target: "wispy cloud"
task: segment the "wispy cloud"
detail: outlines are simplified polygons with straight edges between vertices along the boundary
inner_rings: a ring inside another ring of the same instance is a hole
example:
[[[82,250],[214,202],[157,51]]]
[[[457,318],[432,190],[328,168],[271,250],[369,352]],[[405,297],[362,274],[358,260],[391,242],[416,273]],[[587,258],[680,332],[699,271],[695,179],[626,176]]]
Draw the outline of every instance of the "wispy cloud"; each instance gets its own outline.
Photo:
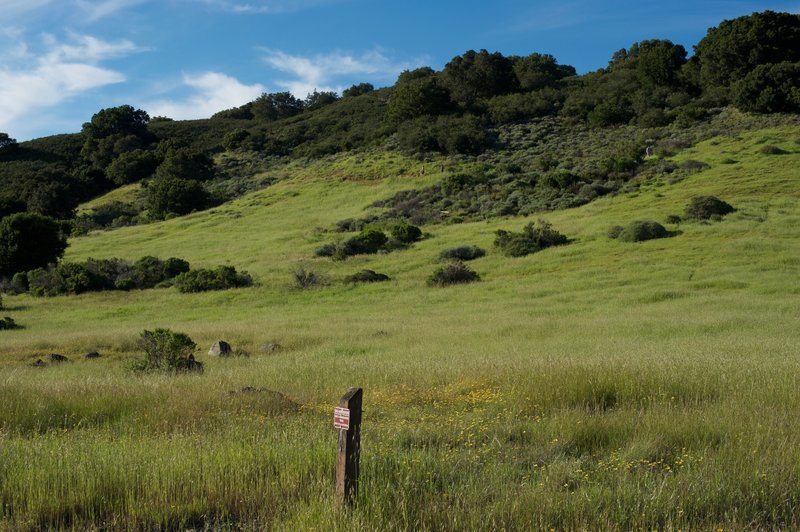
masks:
[[[234,13],[247,14],[269,14],[293,12],[328,4],[337,3],[345,0],[250,0],[246,1],[238,0],[193,0],[201,2],[211,7],[225,11]]]
[[[135,52],[137,47],[129,41],[110,42],[84,35],[70,34],[70,42],[64,43],[49,35],[44,37],[42,46],[36,51],[31,51],[19,31],[11,32],[0,33],[0,46],[10,37],[17,42],[16,53],[0,57],[0,130],[19,137],[25,137],[35,120],[30,120],[39,111],[56,106],[78,95],[100,87],[125,81],[125,75],[101,65],[101,61]]]
[[[358,56],[340,52],[316,55],[308,57],[293,55],[277,50],[265,50],[266,54],[263,60],[271,67],[279,71],[294,75],[292,79],[276,80],[276,85],[289,91],[298,97],[304,97],[313,90],[328,91],[339,91],[344,88],[342,84],[343,78],[348,78],[351,83],[354,76],[360,76],[359,81],[391,81],[402,71],[424,63],[423,59],[407,62],[395,62],[379,51],[371,51]]]
[[[93,22],[114,14],[119,11],[147,2],[147,0],[76,0],[77,5],[86,15],[89,22]]]
[[[207,118],[219,111],[242,105],[255,99],[266,90],[261,84],[247,85],[228,75],[216,72],[208,72],[197,75],[183,75],[183,85],[191,90],[189,96],[181,100],[174,99],[154,101],[144,106],[151,116],[165,116],[175,119],[190,119]]]
[[[53,0],[2,0],[0,3],[0,22],[7,21],[9,22],[23,14],[31,12],[53,3]]]

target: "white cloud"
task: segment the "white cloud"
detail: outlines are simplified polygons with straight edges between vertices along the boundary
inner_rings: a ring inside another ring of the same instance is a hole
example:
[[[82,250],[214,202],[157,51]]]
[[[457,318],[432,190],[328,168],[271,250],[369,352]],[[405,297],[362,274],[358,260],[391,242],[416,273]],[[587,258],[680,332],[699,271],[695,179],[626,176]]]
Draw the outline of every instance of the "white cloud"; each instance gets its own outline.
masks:
[[[144,3],[149,0],[103,0],[99,1],[81,0],[76,0],[77,6],[86,13],[89,22],[93,22],[100,19],[111,15],[121,10]]]
[[[170,100],[155,101],[144,106],[151,116],[166,116],[178,120],[189,119],[207,118],[219,111],[242,105],[255,99],[266,90],[261,84],[245,85],[234,78],[221,73],[213,72],[207,72],[197,75],[183,75],[183,84],[193,91],[189,97],[182,101]]]
[[[195,0],[203,3],[213,8],[234,13],[245,14],[270,14],[292,12],[298,11],[326,4],[334,3],[342,0],[252,0],[248,1],[230,0]]]
[[[10,20],[23,14],[43,7],[52,3],[53,0],[2,0],[0,3],[0,21]]]
[[[265,62],[276,70],[294,75],[294,79],[277,80],[277,85],[291,92],[297,97],[304,97],[313,90],[328,91],[339,91],[343,88],[341,84],[343,78],[351,78],[357,75],[362,77],[357,81],[374,80],[392,80],[402,71],[424,63],[423,60],[398,63],[391,60],[379,51],[368,52],[358,57],[340,52],[321,54],[310,57],[298,56],[275,50],[266,50]]]
[[[136,51],[137,47],[128,41],[108,42],[89,36],[73,34],[71,43],[61,43],[51,36],[45,36],[43,49],[33,53],[23,40],[19,40],[15,54],[0,56],[0,129],[18,138],[26,137],[28,131],[32,131],[33,123],[41,120],[41,111],[60,105],[74,97],[97,88],[125,81],[125,75],[100,65],[101,61]],[[19,39],[22,33],[5,31],[0,36],[0,44],[7,39]]]

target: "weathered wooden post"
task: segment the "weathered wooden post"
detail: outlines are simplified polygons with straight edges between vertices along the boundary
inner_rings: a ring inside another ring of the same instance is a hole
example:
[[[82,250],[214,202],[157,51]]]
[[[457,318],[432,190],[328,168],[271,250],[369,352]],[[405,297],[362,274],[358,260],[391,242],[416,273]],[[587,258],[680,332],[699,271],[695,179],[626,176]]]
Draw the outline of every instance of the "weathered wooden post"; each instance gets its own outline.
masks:
[[[351,506],[357,494],[360,452],[360,429],[362,413],[362,388],[350,388],[340,400],[339,405],[334,411],[334,427],[339,429],[338,442],[338,453],[336,467],[336,508],[342,508]]]

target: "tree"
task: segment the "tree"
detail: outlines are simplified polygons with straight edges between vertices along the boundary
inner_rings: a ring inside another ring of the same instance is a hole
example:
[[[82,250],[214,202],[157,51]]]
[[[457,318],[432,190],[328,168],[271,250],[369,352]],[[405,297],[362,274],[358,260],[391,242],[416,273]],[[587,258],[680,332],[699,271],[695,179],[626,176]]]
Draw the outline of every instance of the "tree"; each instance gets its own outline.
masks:
[[[208,195],[200,183],[193,180],[170,177],[156,177],[148,183],[145,194],[146,204],[151,216],[158,219],[163,219],[170,215],[182,215],[205,208],[208,202]]]
[[[728,87],[733,83],[745,77],[759,65],[788,61],[795,62],[800,61],[800,15],[770,11],[765,11],[722,22],[718,27],[710,29],[707,34],[695,47],[695,55],[699,60],[701,81],[705,89],[716,87]]]
[[[567,65],[559,65],[553,55],[534,53],[524,57],[514,57],[508,58],[513,62],[513,67],[520,89],[524,91],[530,91],[537,90],[554,85],[558,80],[568,77],[576,75],[576,71],[574,67]]]
[[[354,84],[349,88],[343,91],[342,96],[345,98],[358,96],[374,91],[374,86],[370,83],[362,83],[358,84]]]
[[[118,185],[122,185],[135,182],[148,177],[153,174],[158,165],[158,157],[151,151],[139,149],[135,149],[121,154],[107,167],[106,171],[108,178]]]
[[[118,107],[103,109],[94,115],[91,121],[83,124],[82,131],[85,140],[80,154],[98,168],[106,168],[116,157],[125,152],[144,147],[150,143],[152,138],[147,128],[149,116],[145,111],[135,109],[129,105],[123,105]]]
[[[214,163],[212,159],[204,153],[186,148],[180,148],[176,149],[169,149],[163,161],[156,169],[155,176],[162,178],[175,178],[198,181],[205,181],[214,178]]]
[[[277,93],[264,93],[250,104],[250,110],[255,118],[270,121],[277,120],[294,116],[302,112],[304,108],[304,102],[296,98],[289,92],[279,92]]]
[[[305,110],[315,110],[335,102],[339,100],[339,96],[333,91],[325,91],[319,92],[315,89],[312,93],[309,93],[304,103]]]
[[[401,74],[390,97],[387,112],[387,118],[394,122],[400,122],[427,115],[436,115],[448,112],[452,109],[452,102],[449,91],[443,86],[435,76],[431,75],[420,76],[414,75],[406,75],[413,73],[405,72]]]
[[[11,277],[16,273],[35,269],[57,261],[63,254],[67,246],[67,241],[60,224],[51,218],[33,213],[17,213],[6,217],[0,220],[0,277]]]
[[[0,155],[15,150],[18,146],[16,139],[12,138],[6,133],[0,133]]]
[[[471,105],[478,99],[507,94],[516,90],[519,86],[512,61],[497,52],[491,54],[484,49],[479,52],[472,50],[467,51],[463,56],[455,56],[445,67],[442,73],[442,77],[445,84],[450,91],[455,101],[463,105]]]
[[[783,62],[776,64],[760,65],[734,85],[734,103],[740,110],[753,112],[766,113],[782,112],[795,113],[800,112],[800,63]]]

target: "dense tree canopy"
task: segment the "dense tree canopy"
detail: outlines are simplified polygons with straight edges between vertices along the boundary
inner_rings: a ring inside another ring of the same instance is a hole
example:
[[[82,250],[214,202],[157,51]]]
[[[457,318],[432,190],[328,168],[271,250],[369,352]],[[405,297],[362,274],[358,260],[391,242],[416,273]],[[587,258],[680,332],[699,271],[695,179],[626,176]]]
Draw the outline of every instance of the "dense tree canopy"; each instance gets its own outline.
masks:
[[[436,115],[448,112],[453,107],[449,91],[445,88],[431,69],[425,68],[401,73],[395,86],[389,102],[387,117],[391,121],[398,122],[428,115]]]
[[[446,86],[450,91],[454,100],[463,105],[470,105],[479,99],[510,93],[518,89],[519,85],[512,61],[498,52],[490,53],[484,49],[479,52],[470,50],[461,56],[454,57],[445,67],[442,73],[442,77]]]
[[[552,55],[534,53],[524,57],[514,57],[510,58],[513,64],[513,69],[518,81],[519,87],[522,91],[528,91],[537,90],[554,85],[558,81],[564,78],[576,75],[575,67],[567,65],[559,65],[556,60]]]
[[[0,221],[0,277],[11,277],[16,273],[35,269],[56,261],[62,256],[67,245],[66,238],[57,222],[51,218],[32,213],[18,213],[7,216]]]
[[[785,62],[800,62],[800,15],[767,11],[759,13],[724,21],[718,27],[709,29],[708,33],[695,47],[695,54],[699,60],[701,81],[706,88],[719,86],[726,87],[743,78],[759,65]]]

